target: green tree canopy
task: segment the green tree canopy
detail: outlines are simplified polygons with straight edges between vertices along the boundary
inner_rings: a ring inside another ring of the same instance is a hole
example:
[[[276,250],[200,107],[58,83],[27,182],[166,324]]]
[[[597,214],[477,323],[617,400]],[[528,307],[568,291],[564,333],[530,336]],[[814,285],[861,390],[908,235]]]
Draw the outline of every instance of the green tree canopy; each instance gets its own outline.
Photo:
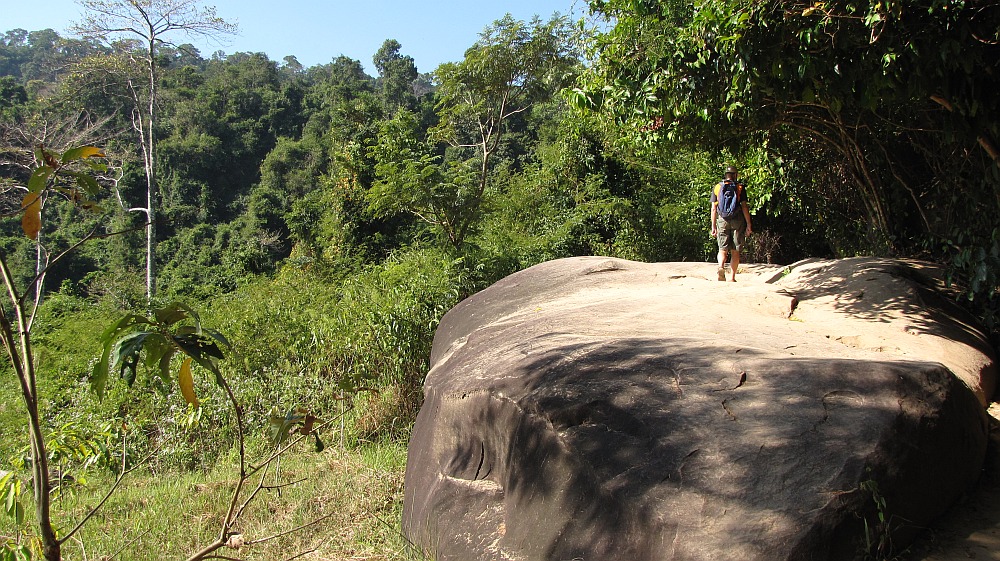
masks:
[[[436,71],[439,125],[432,131],[432,137],[456,148],[473,150],[478,158],[478,184],[463,200],[469,211],[461,213],[469,218],[456,227],[453,243],[458,247],[463,243],[487,188],[492,158],[500,146],[509,121],[527,111],[537,102],[546,100],[575,78],[575,69],[579,63],[577,38],[567,18],[557,15],[545,23],[536,17],[530,23],[517,20],[508,14],[483,31],[478,41],[466,52],[462,62],[442,64]]]
[[[387,39],[373,57],[373,62],[379,74],[379,84],[387,113],[392,114],[399,108],[412,108],[416,101],[413,88],[413,82],[418,78],[418,72],[412,57],[400,54],[401,44],[393,39]]]
[[[959,267],[973,291],[992,295],[1000,263],[996,258],[998,233],[992,218],[1000,209],[1000,151],[1000,97],[991,94],[1000,86],[1000,10],[986,2],[958,0],[920,0],[909,2],[715,0],[696,4],[667,0],[640,2],[597,0],[592,5],[616,23],[597,40],[598,60],[588,85],[576,93],[579,104],[605,108],[630,130],[635,141],[657,144],[681,142],[720,152],[726,149],[744,161],[763,148],[770,166],[780,166],[783,177],[773,199],[818,198],[816,219],[829,221],[834,213],[826,211],[853,199],[861,202],[857,235],[868,238],[859,251],[916,253],[925,249]]]

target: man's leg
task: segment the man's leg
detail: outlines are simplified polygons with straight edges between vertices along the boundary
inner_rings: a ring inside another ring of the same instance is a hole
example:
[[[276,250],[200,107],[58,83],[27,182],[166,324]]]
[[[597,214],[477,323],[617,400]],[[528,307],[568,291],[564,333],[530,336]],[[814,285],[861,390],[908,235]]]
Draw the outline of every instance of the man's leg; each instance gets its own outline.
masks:
[[[727,250],[723,249],[720,249],[718,255],[718,281],[725,281],[725,271],[724,267],[726,259]]]
[[[730,262],[732,270],[732,274],[730,278],[730,282],[736,282],[735,278],[738,268],[740,261],[740,252],[732,249]]]

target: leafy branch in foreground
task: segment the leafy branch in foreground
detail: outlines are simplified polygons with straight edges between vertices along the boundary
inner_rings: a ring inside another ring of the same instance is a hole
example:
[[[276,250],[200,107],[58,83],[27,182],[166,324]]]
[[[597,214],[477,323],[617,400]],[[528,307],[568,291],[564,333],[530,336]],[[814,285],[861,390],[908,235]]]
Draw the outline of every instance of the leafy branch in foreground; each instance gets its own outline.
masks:
[[[19,286],[4,254],[0,253],[0,274],[8,294],[0,320],[0,337],[20,386],[22,398],[26,409],[30,454],[31,482],[42,554],[49,561],[61,560],[61,546],[65,539],[57,536],[50,517],[52,482],[39,405],[36,370],[31,338],[31,327],[36,314],[40,291],[45,275],[54,261],[47,262],[23,290]],[[103,150],[92,146],[77,147],[59,154],[39,145],[35,152],[36,164],[25,187],[18,187],[26,192],[15,215],[20,218],[23,233],[38,244],[42,227],[42,214],[47,200],[53,196],[62,197],[78,208],[89,211],[101,210],[95,201],[100,187],[91,174],[106,171]],[[4,503],[18,504],[19,489],[8,484]],[[0,551],[13,556],[30,553],[21,545],[9,546],[5,544]],[[15,519],[23,521],[23,515],[17,518],[18,506],[11,506],[6,509],[14,513]],[[69,252],[92,236],[88,236],[72,247]],[[33,303],[28,297],[34,293],[36,297]]]
[[[221,557],[215,552],[225,547],[239,550],[317,524],[322,518],[272,536],[249,540],[235,530],[236,525],[256,497],[263,491],[275,491],[298,482],[266,484],[268,472],[276,474],[279,457],[302,439],[311,436],[315,439],[317,453],[325,448],[317,433],[325,424],[310,413],[295,408],[283,416],[272,411],[270,424],[274,451],[257,463],[252,463],[247,460],[246,439],[247,431],[243,408],[218,365],[232,346],[222,334],[204,327],[197,312],[187,305],[176,302],[152,311],[151,318],[129,313],[102,333],[103,352],[92,373],[91,384],[99,396],[103,396],[110,372],[117,372],[130,388],[134,385],[140,361],[157,376],[152,381],[162,392],[169,393],[175,378],[180,392],[187,403],[196,409],[201,406],[195,390],[193,363],[213,373],[216,385],[222,389],[235,415],[239,463],[239,477],[232,491],[227,511],[215,540],[190,556],[188,561]],[[173,357],[184,357],[175,376],[171,366]],[[291,435],[297,432],[300,436],[292,440]]]

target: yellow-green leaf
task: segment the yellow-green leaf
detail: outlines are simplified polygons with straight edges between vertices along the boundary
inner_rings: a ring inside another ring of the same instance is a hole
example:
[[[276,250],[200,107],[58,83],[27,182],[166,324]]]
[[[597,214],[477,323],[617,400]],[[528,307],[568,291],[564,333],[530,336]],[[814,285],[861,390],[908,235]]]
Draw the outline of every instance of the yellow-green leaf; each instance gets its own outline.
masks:
[[[178,380],[181,392],[186,401],[195,407],[199,407],[199,402],[194,392],[193,383],[193,377],[191,369],[192,358],[186,358],[183,362],[180,371]]]
[[[83,146],[67,150],[62,156],[61,162],[65,164],[71,161],[85,159],[93,157],[105,157],[105,155],[101,149],[93,146]]]
[[[22,228],[26,236],[34,240],[37,240],[41,225],[41,211],[42,209],[40,193],[28,192],[22,200],[22,206],[24,210],[24,214],[22,218]]]

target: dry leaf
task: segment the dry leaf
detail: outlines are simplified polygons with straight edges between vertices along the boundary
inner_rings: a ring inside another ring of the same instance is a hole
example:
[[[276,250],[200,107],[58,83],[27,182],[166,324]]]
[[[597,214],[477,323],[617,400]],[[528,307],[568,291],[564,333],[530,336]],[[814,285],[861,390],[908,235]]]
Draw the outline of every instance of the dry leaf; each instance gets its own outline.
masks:
[[[24,214],[22,218],[22,228],[26,236],[37,241],[39,232],[41,228],[41,219],[42,201],[40,193],[35,193],[29,192],[23,197],[22,206],[24,210]]]

